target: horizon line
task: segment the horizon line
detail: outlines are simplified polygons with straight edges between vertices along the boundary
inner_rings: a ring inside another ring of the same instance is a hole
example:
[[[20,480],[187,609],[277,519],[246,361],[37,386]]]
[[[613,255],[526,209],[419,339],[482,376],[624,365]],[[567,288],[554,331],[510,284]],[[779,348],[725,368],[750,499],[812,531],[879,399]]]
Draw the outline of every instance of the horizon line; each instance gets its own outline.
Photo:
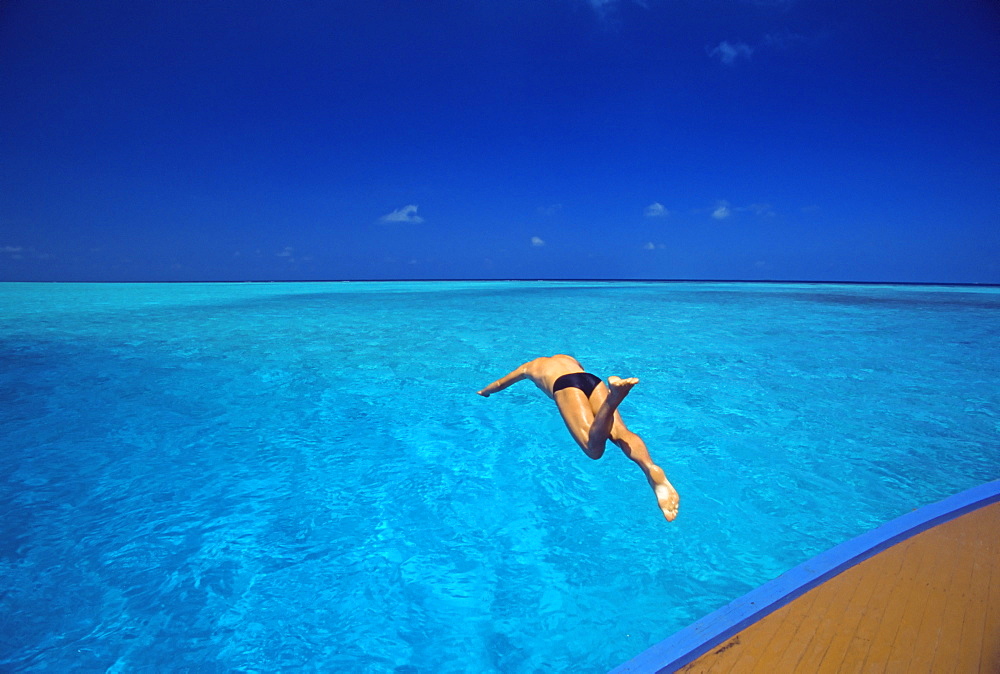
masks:
[[[903,281],[811,280],[699,278],[695,279],[652,278],[532,278],[356,278],[282,279],[201,280],[115,281],[87,280],[66,281],[48,280],[2,280],[0,283],[79,284],[164,284],[238,284],[261,283],[348,283],[451,282],[550,282],[623,283],[628,282],[645,283],[729,283],[822,285],[891,285],[914,286],[979,287],[1000,287],[1000,282],[975,282]]]

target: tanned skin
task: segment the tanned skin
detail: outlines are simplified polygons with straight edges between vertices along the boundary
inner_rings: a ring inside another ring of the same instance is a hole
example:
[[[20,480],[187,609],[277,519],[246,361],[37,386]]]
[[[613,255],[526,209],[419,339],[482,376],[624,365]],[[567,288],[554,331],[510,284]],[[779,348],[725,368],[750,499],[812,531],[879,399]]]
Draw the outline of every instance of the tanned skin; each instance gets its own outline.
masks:
[[[625,455],[641,468],[654,492],[660,509],[667,521],[673,521],[678,514],[679,494],[667,479],[662,469],[652,461],[644,441],[626,427],[617,408],[639,380],[635,378],[609,377],[607,384],[599,383],[588,397],[579,388],[567,387],[553,393],[553,385],[558,378],[566,374],[584,372],[583,368],[575,358],[561,354],[531,360],[478,392],[482,396],[486,397],[524,379],[530,380],[555,402],[571,435],[588,457],[595,460],[602,457],[608,440],[621,448]]]

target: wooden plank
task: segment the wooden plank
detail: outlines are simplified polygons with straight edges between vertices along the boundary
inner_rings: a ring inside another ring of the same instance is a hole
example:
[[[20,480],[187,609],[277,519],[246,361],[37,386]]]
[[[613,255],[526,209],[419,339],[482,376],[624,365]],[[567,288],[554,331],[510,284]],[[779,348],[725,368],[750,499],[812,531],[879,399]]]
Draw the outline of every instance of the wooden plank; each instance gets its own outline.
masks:
[[[784,613],[778,613],[785,610],[786,606],[773,613],[775,620],[758,621],[736,636],[741,637],[742,642],[740,648],[734,654],[735,658],[730,672],[752,672],[756,666],[760,658],[761,647],[779,636],[784,624]]]
[[[816,632],[799,662],[799,666],[802,671],[820,672],[825,670],[834,671],[843,657],[843,646],[846,642],[848,629],[853,633],[853,625],[848,628],[846,616],[852,603],[860,596],[869,597],[878,579],[872,574],[864,574],[860,565],[850,568],[840,576],[812,591],[831,595]],[[824,665],[828,658],[836,659],[836,666]]]
[[[912,569],[907,569],[908,552],[912,545],[912,538],[884,552],[864,567],[870,574],[883,565],[887,565],[894,569],[893,573],[875,573],[879,578],[879,582],[875,583],[870,596],[866,598],[860,598],[851,610],[848,625],[855,625],[849,642],[843,652],[843,658],[836,669],[843,671],[861,671],[880,626],[884,621],[885,608],[891,594],[906,572],[912,573]]]
[[[779,657],[771,661],[768,672],[777,672],[800,671],[800,662],[809,645],[821,628],[825,615],[834,597],[830,591],[832,587],[821,586],[812,590],[804,597],[786,607],[790,616],[790,620],[798,626],[793,633],[789,633],[784,650]],[[845,594],[851,593],[850,578],[839,578],[834,579],[838,588],[842,587]],[[805,601],[806,597],[811,597],[811,601]]]
[[[858,670],[873,669],[880,663],[884,666],[889,660],[891,646],[901,623],[908,619],[904,612],[907,602],[914,590],[918,574],[923,564],[923,549],[915,538],[909,547],[899,574],[892,584],[892,590],[886,598],[873,607],[873,618],[876,614],[877,627],[872,634],[870,647]]]
[[[760,656],[756,658],[753,668],[747,671],[756,672],[766,668],[770,668],[771,664],[781,659],[783,653],[787,652],[791,644],[794,644],[800,627],[802,616],[811,609],[815,601],[815,595],[811,592],[805,594],[792,603],[780,609],[781,629],[765,644],[756,650]],[[770,671],[780,671],[775,668]]]
[[[769,616],[771,620],[755,623],[734,638],[740,641],[729,640],[725,643],[733,644],[732,653],[725,652],[728,669],[723,668],[717,672],[713,664],[718,648],[699,658],[698,671],[707,674],[721,674],[725,672],[753,672],[756,666],[763,658],[762,653],[773,643],[781,643],[784,633],[788,629],[787,614],[782,608]]]
[[[972,571],[959,645],[958,665],[954,671],[961,672],[980,672],[980,661],[985,628],[985,613],[988,607],[987,603],[989,587],[991,561],[982,559],[977,555],[972,561]],[[974,546],[981,549],[975,552],[981,552],[982,545]]]
[[[961,527],[955,530],[954,521],[914,538],[914,544],[909,554],[920,558],[920,566],[910,584],[902,587],[891,599],[892,603],[901,605],[901,613],[896,623],[895,635],[885,643],[886,653],[883,660],[887,672],[894,674],[906,674],[911,671],[920,671],[919,660],[914,659],[914,646],[928,605],[931,601],[934,587],[943,587],[952,573],[953,565],[963,550],[951,544],[960,539]],[[917,669],[911,669],[911,660],[917,664],[912,665]],[[892,626],[884,633],[889,634]]]
[[[831,623],[830,628],[833,634],[816,670],[818,672],[839,672],[849,651],[860,646],[861,642],[856,643],[856,635],[859,625],[866,617],[867,606],[879,587],[884,585],[880,574],[867,572],[870,567],[868,561],[845,572],[852,581],[855,589],[845,610],[842,614],[839,623]],[[898,573],[904,558],[903,554],[891,554],[887,552],[878,558],[888,577],[895,577]],[[837,586],[831,586],[831,591],[836,591]],[[899,545],[905,549],[905,543]]]
[[[965,560],[958,560],[967,549],[969,539],[967,526],[954,527],[950,523],[942,526],[935,537],[930,537],[932,550],[936,552],[935,565],[926,571],[927,595],[918,627],[911,633],[901,631],[897,636],[894,650],[909,652],[908,662],[914,663],[914,667],[924,667],[926,671],[933,671],[933,665],[937,652],[949,652],[955,645],[945,641],[951,637],[957,642],[960,632],[952,636],[946,629],[949,618],[949,603],[953,606],[951,618],[957,622],[956,627],[960,630],[964,603],[958,601],[950,602],[950,596],[954,594],[964,597],[965,586],[971,576],[971,565]],[[955,653],[951,652],[950,662],[954,662]]]
[[[993,532],[993,536],[985,536],[982,541],[984,558],[992,561],[990,568],[989,595],[987,599],[987,610],[985,622],[984,635],[980,664],[982,671],[991,672],[1000,672],[1000,560],[1000,526],[1000,507],[995,506],[990,509],[989,518],[981,526],[980,531]]]
[[[1000,568],[996,565],[992,567],[990,597],[988,603],[988,610],[981,659],[980,659],[982,671],[995,672],[1000,672]],[[1000,556],[1000,551],[995,551],[994,555]]]

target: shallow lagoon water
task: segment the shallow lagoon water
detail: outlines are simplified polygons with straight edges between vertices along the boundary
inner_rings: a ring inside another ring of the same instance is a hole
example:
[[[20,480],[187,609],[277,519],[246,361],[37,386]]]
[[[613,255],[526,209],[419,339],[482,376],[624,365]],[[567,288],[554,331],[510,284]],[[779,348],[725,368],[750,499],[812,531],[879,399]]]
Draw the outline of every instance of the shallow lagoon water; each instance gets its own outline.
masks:
[[[996,288],[769,284],[525,282],[125,285],[0,284],[0,503],[0,668],[17,671],[265,671],[478,672],[603,671],[822,550],[925,504],[1000,476],[1000,292]],[[592,372],[642,378],[621,410],[683,495],[679,519],[665,523],[640,472],[612,446],[603,460],[591,462],[572,443],[551,403],[527,382],[483,400],[475,391],[532,356],[572,353]]]

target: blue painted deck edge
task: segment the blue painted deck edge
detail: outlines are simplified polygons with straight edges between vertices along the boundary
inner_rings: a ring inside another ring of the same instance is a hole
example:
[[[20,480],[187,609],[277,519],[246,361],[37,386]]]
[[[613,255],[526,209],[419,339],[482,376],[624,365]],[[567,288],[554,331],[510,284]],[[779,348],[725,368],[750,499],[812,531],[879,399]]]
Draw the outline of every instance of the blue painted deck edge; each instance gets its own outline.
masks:
[[[691,662],[751,624],[790,602],[816,586],[886,549],[917,534],[1000,500],[1000,480],[984,484],[909,513],[820,554],[656,644],[629,661],[612,670],[611,674],[673,672]]]

